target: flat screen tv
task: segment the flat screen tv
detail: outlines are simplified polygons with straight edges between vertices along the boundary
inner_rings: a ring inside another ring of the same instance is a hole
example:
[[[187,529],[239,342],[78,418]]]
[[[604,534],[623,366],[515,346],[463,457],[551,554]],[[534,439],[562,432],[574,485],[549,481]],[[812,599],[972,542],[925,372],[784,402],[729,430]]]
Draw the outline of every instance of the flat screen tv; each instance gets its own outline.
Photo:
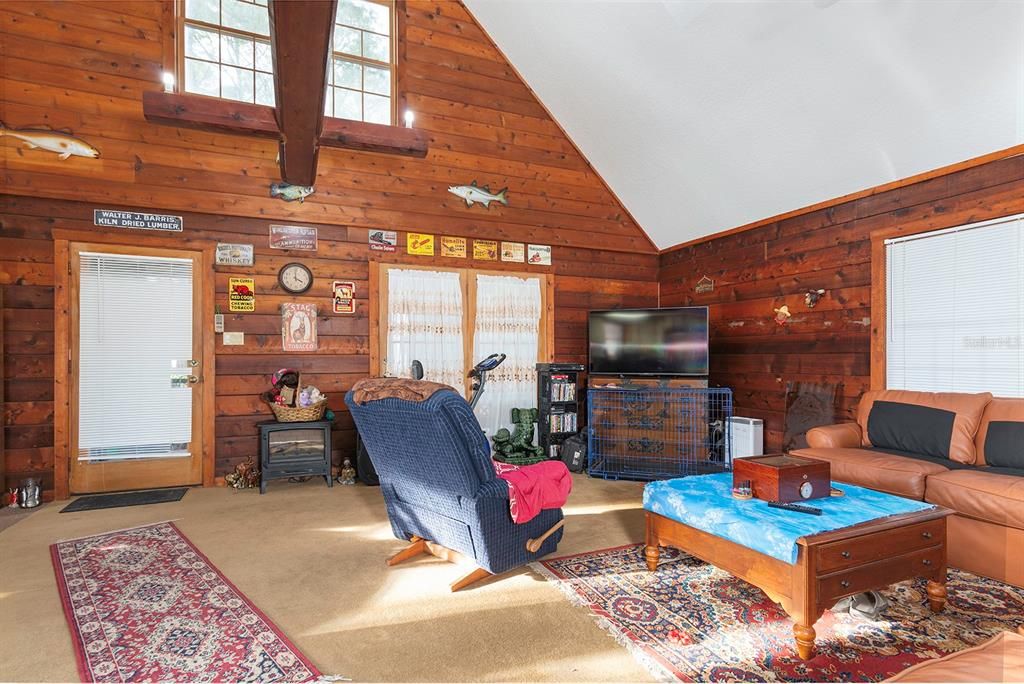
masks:
[[[708,372],[708,307],[680,307],[673,308],[597,311],[589,312],[589,372],[596,374],[674,376],[706,376]]]

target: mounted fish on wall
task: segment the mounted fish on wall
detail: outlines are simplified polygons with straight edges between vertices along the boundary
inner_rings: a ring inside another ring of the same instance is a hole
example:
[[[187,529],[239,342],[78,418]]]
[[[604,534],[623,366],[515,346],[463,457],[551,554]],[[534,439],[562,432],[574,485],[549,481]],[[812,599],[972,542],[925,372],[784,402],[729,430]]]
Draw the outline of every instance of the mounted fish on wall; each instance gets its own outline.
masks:
[[[471,207],[474,203],[478,203],[482,204],[489,209],[491,202],[498,202],[506,206],[510,206],[507,197],[507,188],[504,188],[496,193],[492,193],[489,186],[478,186],[475,180],[469,185],[450,186],[447,191],[466,201],[467,207]]]
[[[270,197],[279,197],[285,201],[289,202],[298,200],[301,204],[304,199],[315,192],[314,186],[299,186],[284,182],[276,183],[270,183]]]
[[[6,136],[14,138],[23,142],[31,149],[40,149],[58,154],[60,160],[65,160],[72,156],[78,156],[95,159],[100,157],[100,151],[83,140],[72,135],[70,131],[66,129],[59,131],[46,127],[17,129],[8,127],[0,121],[0,137]],[[21,148],[17,153],[22,154]]]

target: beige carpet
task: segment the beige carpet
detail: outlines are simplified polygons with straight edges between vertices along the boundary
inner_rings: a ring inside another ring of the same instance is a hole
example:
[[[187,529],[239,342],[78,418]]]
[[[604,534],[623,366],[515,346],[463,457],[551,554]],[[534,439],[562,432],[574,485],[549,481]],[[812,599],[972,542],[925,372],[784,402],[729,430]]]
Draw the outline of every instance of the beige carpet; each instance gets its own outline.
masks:
[[[326,488],[322,480],[303,483],[273,482],[262,498],[256,490],[194,489],[179,502],[57,515],[61,506],[47,505],[0,533],[0,681],[77,681],[71,640],[57,593],[48,547],[55,541],[170,519],[326,674],[341,674],[358,681],[651,681],[651,677],[581,609],[571,606],[555,588],[524,568],[451,595],[447,585],[463,570],[428,556],[388,569],[383,560],[404,545],[392,537],[379,490],[358,485]],[[566,508],[566,532],[557,556],[642,541],[641,483],[601,481],[576,474],[574,491]]]

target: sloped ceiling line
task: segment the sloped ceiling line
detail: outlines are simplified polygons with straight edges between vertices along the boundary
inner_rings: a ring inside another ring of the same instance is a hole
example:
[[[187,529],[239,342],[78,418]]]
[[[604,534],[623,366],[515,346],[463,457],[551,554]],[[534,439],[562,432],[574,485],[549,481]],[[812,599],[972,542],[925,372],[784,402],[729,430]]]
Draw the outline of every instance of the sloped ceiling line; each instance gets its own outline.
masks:
[[[464,1],[545,106],[660,249],[1024,143],[1024,2],[965,0],[943,2],[822,0],[729,2],[653,0],[643,2],[576,0]]]

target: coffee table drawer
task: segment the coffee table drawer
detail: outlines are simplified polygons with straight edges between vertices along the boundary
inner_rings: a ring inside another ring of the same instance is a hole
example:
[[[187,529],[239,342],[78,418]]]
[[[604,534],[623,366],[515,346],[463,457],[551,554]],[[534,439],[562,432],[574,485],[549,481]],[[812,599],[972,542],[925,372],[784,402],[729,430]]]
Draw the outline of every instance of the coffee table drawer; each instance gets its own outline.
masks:
[[[875,562],[827,575],[818,577],[817,595],[819,599],[819,604],[826,607],[830,606],[837,600],[846,596],[887,586],[914,577],[931,575],[942,565],[944,557],[944,545],[938,545],[933,547]]]
[[[819,575],[850,567],[858,566],[884,559],[896,554],[932,546],[945,541],[945,519],[938,519],[926,522],[855,537],[847,540],[834,542],[820,546],[817,552],[817,571]]]

